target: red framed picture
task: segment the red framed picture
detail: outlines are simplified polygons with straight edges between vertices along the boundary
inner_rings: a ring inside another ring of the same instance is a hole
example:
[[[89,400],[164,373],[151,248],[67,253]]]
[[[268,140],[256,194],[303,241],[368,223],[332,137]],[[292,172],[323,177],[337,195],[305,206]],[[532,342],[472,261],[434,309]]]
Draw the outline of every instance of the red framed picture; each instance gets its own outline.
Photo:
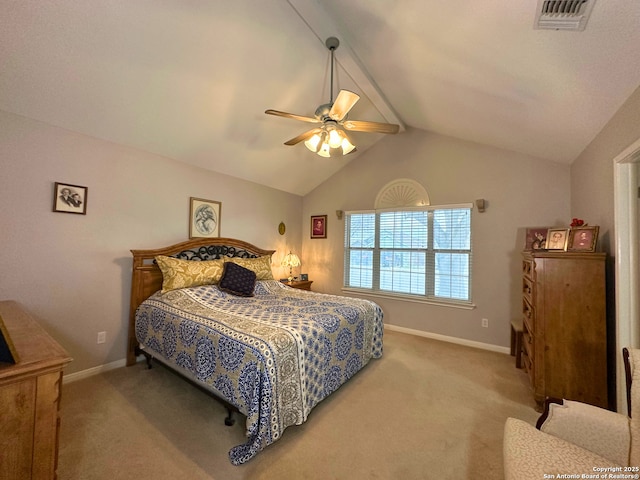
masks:
[[[317,215],[311,216],[310,239],[327,238],[327,215]]]

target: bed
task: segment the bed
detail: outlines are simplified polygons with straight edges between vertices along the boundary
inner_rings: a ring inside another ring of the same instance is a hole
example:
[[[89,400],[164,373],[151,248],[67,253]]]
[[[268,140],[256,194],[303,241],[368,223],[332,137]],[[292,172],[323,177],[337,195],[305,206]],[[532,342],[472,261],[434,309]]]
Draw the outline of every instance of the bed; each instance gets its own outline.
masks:
[[[278,440],[288,426],[302,424],[316,405],[350,379],[373,358],[381,358],[383,351],[383,312],[376,303],[366,300],[294,289],[272,278],[270,264],[274,250],[264,250],[246,242],[229,238],[210,238],[193,240],[154,250],[132,250],[133,262],[127,365],[134,365],[141,354],[158,360],[222,401],[231,410],[236,410],[246,417],[246,443],[233,447],[229,453],[230,461],[236,465],[247,462],[267,446]],[[168,285],[172,276],[177,270],[168,269],[167,264],[200,272],[221,265],[225,273],[212,284],[205,280]],[[228,287],[232,269],[227,263],[239,264],[241,272],[258,275],[249,297],[230,292]]]

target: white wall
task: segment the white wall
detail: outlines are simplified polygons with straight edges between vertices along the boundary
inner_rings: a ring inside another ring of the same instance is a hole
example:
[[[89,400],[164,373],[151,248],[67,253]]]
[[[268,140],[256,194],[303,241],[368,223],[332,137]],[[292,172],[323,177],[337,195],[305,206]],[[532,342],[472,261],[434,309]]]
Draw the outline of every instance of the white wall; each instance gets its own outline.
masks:
[[[344,221],[336,219],[335,210],[372,209],[377,194],[384,185],[397,178],[411,178],[421,183],[427,189],[432,205],[472,202],[480,198],[487,199],[487,210],[481,214],[474,209],[472,218],[473,252],[473,300],[477,308],[468,310],[380,298],[376,300],[385,310],[385,323],[411,329],[504,347],[509,345],[509,321],[521,315],[521,268],[520,253],[524,244],[524,228],[528,226],[567,226],[570,222],[569,166],[548,162],[514,153],[434,134],[409,129],[404,133],[386,138],[305,197],[303,209],[303,244],[302,257],[315,289],[339,294],[343,281],[343,253]],[[309,215],[328,214],[328,239],[309,239]],[[481,318],[489,318],[489,328],[481,328]]]
[[[185,165],[172,160],[75,133],[0,111],[0,198],[3,206],[0,210],[0,300],[14,299],[29,311],[69,352],[75,361],[65,371],[70,373],[124,359],[126,349],[126,331],[130,293],[131,257],[129,250],[162,247],[188,239],[189,196],[222,201],[221,236],[238,238],[268,249],[276,249],[274,275],[286,274],[278,262],[288,250],[301,251],[301,197],[223,175]],[[87,216],[52,212],[53,185],[56,181],[88,187]],[[107,331],[107,342],[99,346],[96,342],[98,331]],[[280,236],[277,230],[281,220],[287,225],[286,235]]]

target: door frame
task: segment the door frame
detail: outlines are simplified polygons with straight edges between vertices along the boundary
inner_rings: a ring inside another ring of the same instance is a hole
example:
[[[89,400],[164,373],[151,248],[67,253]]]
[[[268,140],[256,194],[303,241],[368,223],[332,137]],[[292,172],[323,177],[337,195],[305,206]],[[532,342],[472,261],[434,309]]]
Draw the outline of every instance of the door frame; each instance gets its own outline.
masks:
[[[618,412],[626,412],[626,390],[624,366],[621,353],[623,347],[640,348],[640,265],[639,261],[640,237],[639,231],[640,225],[638,202],[639,188],[638,174],[640,170],[640,138],[614,158],[614,176],[615,252],[616,339],[616,391]]]

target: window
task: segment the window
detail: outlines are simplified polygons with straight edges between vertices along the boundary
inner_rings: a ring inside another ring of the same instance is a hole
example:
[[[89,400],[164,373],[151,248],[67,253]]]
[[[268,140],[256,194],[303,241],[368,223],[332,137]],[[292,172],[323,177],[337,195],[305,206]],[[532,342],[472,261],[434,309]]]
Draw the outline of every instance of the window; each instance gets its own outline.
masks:
[[[394,209],[360,212],[346,212],[344,287],[362,289],[381,294],[405,295],[421,299],[466,304],[471,303],[471,205],[427,207],[403,207]]]

